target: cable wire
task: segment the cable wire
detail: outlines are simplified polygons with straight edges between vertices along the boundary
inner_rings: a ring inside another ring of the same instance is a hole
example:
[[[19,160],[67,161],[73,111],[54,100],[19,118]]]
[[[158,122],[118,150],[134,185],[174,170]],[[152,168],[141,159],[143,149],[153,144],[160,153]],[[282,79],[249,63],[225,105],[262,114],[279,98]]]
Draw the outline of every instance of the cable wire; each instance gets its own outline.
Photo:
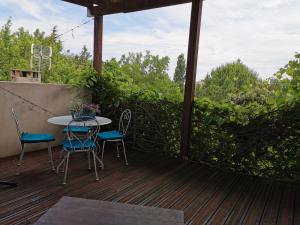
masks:
[[[95,19],[93,18],[90,19],[70,29],[63,33],[56,36],[56,38],[59,38],[71,32],[72,32],[72,36],[74,39],[74,33],[73,33],[75,29],[78,29],[85,25],[89,23],[93,20]]]

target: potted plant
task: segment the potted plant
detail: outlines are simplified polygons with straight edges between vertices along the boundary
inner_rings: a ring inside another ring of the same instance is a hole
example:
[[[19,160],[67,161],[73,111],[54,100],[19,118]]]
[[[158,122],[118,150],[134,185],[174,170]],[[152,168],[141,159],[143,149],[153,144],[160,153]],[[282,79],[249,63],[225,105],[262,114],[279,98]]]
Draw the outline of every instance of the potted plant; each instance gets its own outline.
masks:
[[[71,116],[72,114],[73,119],[81,119],[81,121],[84,117],[87,118],[95,118],[97,113],[100,113],[99,105],[97,104],[90,103],[88,104],[78,100],[75,101],[74,100],[70,108]]]

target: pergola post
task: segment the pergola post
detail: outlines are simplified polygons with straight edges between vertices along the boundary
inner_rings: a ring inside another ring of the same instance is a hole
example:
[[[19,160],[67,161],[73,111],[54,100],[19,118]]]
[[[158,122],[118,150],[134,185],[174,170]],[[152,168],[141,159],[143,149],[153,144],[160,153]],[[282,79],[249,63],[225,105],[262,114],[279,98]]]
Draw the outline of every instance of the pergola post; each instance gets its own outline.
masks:
[[[94,21],[94,54],[93,65],[95,70],[101,75],[102,69],[102,58],[103,40],[103,16],[101,15],[99,16],[95,16]]]
[[[182,120],[181,141],[181,156],[186,159],[190,156],[189,150],[191,138],[192,126],[192,106],[194,99],[197,68],[198,54],[199,42],[201,22],[203,2],[203,0],[193,0],[192,3],[191,17],[190,26],[189,41],[187,62],[186,79],[185,87],[184,104]]]

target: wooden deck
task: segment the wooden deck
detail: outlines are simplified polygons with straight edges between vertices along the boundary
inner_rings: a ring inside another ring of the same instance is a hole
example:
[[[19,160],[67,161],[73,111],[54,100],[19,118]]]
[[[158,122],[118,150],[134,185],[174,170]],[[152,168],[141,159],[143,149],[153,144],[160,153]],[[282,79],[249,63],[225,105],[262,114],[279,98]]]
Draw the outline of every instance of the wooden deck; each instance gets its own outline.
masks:
[[[185,220],[187,224],[206,224],[227,225],[244,224],[277,225],[300,225],[300,186],[295,184],[276,182],[236,175],[227,174],[205,166],[172,160],[164,160],[145,153],[133,152],[129,154],[129,167],[124,166],[122,159],[118,159],[108,152],[105,162],[106,168],[100,174],[101,179],[98,183],[94,181],[94,174],[87,170],[86,155],[76,154],[71,158],[69,182],[66,186],[61,186],[62,174],[57,175],[50,171],[47,162],[47,154],[44,150],[38,152],[25,154],[25,161],[24,172],[18,177],[14,177],[16,157],[0,160],[0,178],[17,180],[19,187],[12,189],[0,188],[0,224],[32,224],[63,196],[68,196],[151,206],[183,210],[185,214]],[[58,160],[58,150],[54,156]]]

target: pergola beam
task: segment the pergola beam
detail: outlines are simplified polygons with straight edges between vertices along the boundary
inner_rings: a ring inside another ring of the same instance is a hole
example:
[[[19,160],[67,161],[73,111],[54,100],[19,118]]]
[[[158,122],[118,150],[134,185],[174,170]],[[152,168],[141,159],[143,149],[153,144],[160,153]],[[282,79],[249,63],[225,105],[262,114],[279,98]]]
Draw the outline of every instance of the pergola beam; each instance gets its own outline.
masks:
[[[95,70],[100,74],[102,73],[102,60],[103,42],[103,16],[96,16],[94,19],[94,52],[93,57],[94,55],[93,61],[93,65]]]
[[[189,152],[191,138],[192,126],[192,107],[194,99],[195,93],[195,87],[197,70],[198,54],[200,34],[201,20],[202,14],[203,0],[193,0],[192,3],[189,40],[188,51],[187,65],[186,76],[185,90],[184,101],[184,105],[182,121],[181,142],[181,154],[183,158],[187,158],[190,156]]]
[[[92,2],[93,1],[87,0],[62,0],[64,1],[78,5],[86,7],[91,7],[93,5]]]
[[[163,7],[181,4],[188,3],[192,1],[193,0],[119,0],[115,1],[111,0],[107,0],[102,2],[98,0],[98,6],[96,6],[90,7],[91,14],[96,16],[97,15],[106,15],[120,13],[126,13],[139,11],[158,8]]]

